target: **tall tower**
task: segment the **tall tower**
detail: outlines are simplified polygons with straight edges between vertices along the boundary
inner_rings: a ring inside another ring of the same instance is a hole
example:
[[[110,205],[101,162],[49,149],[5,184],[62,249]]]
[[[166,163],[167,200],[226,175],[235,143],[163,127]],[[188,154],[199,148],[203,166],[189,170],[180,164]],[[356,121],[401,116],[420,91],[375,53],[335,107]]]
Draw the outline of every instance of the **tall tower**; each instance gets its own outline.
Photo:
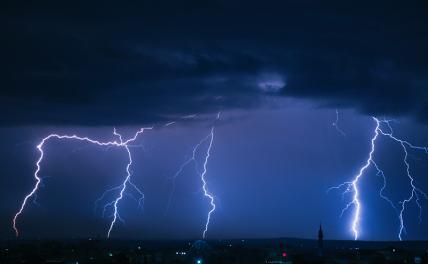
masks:
[[[318,254],[321,258],[323,255],[323,239],[324,235],[323,234],[322,226],[321,223],[319,228],[318,235]]]

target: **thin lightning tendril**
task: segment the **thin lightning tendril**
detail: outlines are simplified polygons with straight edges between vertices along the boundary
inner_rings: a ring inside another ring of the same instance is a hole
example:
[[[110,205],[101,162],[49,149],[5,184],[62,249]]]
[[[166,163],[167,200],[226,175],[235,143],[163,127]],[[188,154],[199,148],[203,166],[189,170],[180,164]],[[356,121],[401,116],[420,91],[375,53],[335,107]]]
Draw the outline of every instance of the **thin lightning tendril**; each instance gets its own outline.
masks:
[[[336,189],[345,189],[342,195],[352,192],[353,196],[352,200],[344,207],[341,213],[341,217],[349,208],[354,207],[353,219],[351,225],[351,229],[354,235],[354,239],[358,240],[360,232],[361,204],[359,197],[359,193],[358,184],[360,179],[371,164],[376,170],[378,176],[382,177],[383,181],[383,184],[379,192],[379,196],[390,204],[393,209],[397,212],[400,224],[398,237],[401,242],[403,233],[406,233],[406,229],[404,219],[404,215],[407,204],[414,200],[419,209],[419,222],[422,223],[422,207],[420,203],[420,199],[423,198],[428,200],[428,195],[415,185],[415,180],[410,171],[410,165],[408,159],[408,148],[416,150],[421,150],[428,154],[428,147],[415,146],[407,141],[398,138],[393,135],[393,130],[390,122],[394,120],[380,120],[374,117],[371,118],[377,123],[371,141],[371,149],[369,153],[369,156],[364,166],[360,168],[359,172],[352,181],[345,182],[337,186],[332,187],[327,190],[327,192]],[[384,193],[387,183],[385,174],[374,160],[373,156],[375,151],[376,141],[380,135],[385,136],[400,144],[404,153],[403,162],[406,169],[406,175],[409,180],[411,191],[408,197],[402,201],[398,202],[402,205],[399,210],[391,200]],[[382,128],[382,124],[388,126],[389,132],[385,132]]]
[[[422,207],[420,203],[420,194],[424,198],[428,200],[428,196],[426,193],[416,186],[415,181],[410,171],[410,165],[408,159],[408,148],[415,150],[421,150],[428,154],[428,147],[415,146],[407,141],[398,138],[393,135],[393,131],[390,125],[388,120],[384,120],[380,122],[385,123],[388,127],[390,131],[385,133],[381,128],[379,130],[381,134],[388,137],[394,141],[400,144],[403,149],[404,154],[403,161],[404,165],[405,163],[407,177],[409,178],[409,182],[411,187],[411,191],[408,197],[402,201],[400,201],[401,207],[399,211],[400,228],[398,236],[401,241],[402,239],[402,233],[406,231],[404,220],[404,215],[406,208],[406,204],[407,204],[414,200],[417,205],[419,209],[419,223],[423,222],[422,221]]]
[[[209,135],[204,138],[194,147],[192,152],[192,156],[187,160],[180,166],[178,171],[172,176],[172,188],[169,197],[166,209],[166,213],[164,214],[167,214],[171,205],[172,199],[174,195],[175,189],[175,183],[176,179],[183,171],[189,164],[194,163],[195,169],[198,174],[201,174],[199,170],[198,170],[196,158],[197,151],[202,144],[206,141],[207,141],[210,135]]]
[[[172,177],[172,189],[168,201],[166,209],[166,215],[170,207],[171,203],[175,190],[175,180],[183,171],[189,164],[193,163],[195,167],[195,170],[200,177],[202,182],[202,189],[205,197],[209,199],[211,207],[207,215],[207,219],[205,225],[205,227],[202,234],[202,238],[205,239],[207,231],[209,226],[212,213],[214,212],[216,208],[215,199],[214,195],[208,190],[207,182],[205,177],[207,173],[207,167],[208,161],[210,157],[211,150],[214,138],[214,126],[212,126],[209,134],[204,138],[198,142],[193,149],[191,157],[183,163],[181,165],[177,171]],[[209,140],[204,160],[202,172],[199,170],[198,165],[196,158],[197,152],[201,145]],[[216,120],[220,120],[220,113],[218,113]]]
[[[376,175],[380,177],[382,177],[383,183],[383,184],[380,190],[379,191],[379,196],[383,199],[390,204],[390,205],[395,211],[398,215],[398,210],[393,201],[388,198],[388,197],[384,195],[384,190],[386,189],[387,183],[386,177],[383,171],[383,169],[382,171],[374,160],[372,160],[372,164],[373,164],[377,172]]]
[[[133,195],[130,191],[126,191],[124,194],[135,201],[138,205],[138,208],[143,208],[144,194],[129,178],[128,183],[131,188],[132,186],[132,190],[137,193],[139,197],[138,198]],[[94,213],[97,213],[98,210],[97,210],[100,203],[105,200],[105,199],[109,193],[113,193],[120,192],[122,185],[119,185],[106,190],[103,193],[94,203]],[[114,204],[114,200],[104,204],[102,208],[102,219],[103,217],[104,219],[108,209],[112,207]],[[112,213],[109,217],[113,217]]]
[[[336,131],[344,137],[346,136],[346,134],[339,126],[339,112],[336,108],[335,113],[336,113],[336,117],[335,121],[332,124],[333,127],[335,127]]]
[[[107,237],[109,237],[116,220],[123,221],[118,212],[118,204],[123,197],[128,184],[141,195],[140,201],[144,196],[140,189],[136,185],[131,182],[131,175],[130,168],[132,164],[132,156],[129,148],[129,144],[135,141],[139,135],[143,133],[147,129],[152,129],[152,127],[147,128],[142,128],[135,133],[133,137],[123,142],[122,136],[114,128],[114,135],[118,136],[119,142],[117,140],[104,142],[85,137],[81,137],[76,135],[65,135],[51,134],[46,137],[37,145],[37,149],[40,155],[36,163],[36,170],[34,173],[34,177],[36,182],[31,192],[26,195],[18,211],[14,216],[13,221],[13,226],[16,236],[19,236],[19,230],[17,227],[17,219],[22,214],[29,199],[37,197],[37,192],[39,187],[42,183],[42,179],[39,175],[41,168],[41,162],[43,161],[44,155],[43,147],[45,143],[51,139],[57,139],[61,140],[66,139],[83,141],[100,146],[113,147],[120,147],[126,149],[128,156],[128,162],[126,166],[126,170],[127,174],[125,179],[121,185],[106,191],[101,197],[98,201],[105,196],[107,192],[120,189],[119,196],[112,202],[106,205],[106,206],[110,205],[114,207],[113,219],[108,230]]]

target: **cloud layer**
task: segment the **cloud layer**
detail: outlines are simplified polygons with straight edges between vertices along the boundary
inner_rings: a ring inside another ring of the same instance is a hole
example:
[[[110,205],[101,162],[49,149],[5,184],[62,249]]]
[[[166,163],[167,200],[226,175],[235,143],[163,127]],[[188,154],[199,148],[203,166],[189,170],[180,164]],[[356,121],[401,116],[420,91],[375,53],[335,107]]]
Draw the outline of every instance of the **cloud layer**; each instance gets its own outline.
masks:
[[[1,125],[61,124],[80,125],[131,124],[162,121],[164,116],[216,111],[220,109],[258,107],[261,96],[266,94],[309,99],[325,105],[354,108],[366,114],[381,115],[408,115],[428,123],[428,33],[428,7],[423,1],[396,4],[390,1],[368,2],[353,2],[333,1],[326,5],[305,1],[270,1],[261,3],[217,1],[209,3],[198,1],[182,1],[178,3],[143,1],[134,4],[73,2],[68,4],[47,1],[33,6],[15,2],[4,7],[1,21],[3,36],[0,46],[2,60],[1,73],[0,110],[3,114]]]

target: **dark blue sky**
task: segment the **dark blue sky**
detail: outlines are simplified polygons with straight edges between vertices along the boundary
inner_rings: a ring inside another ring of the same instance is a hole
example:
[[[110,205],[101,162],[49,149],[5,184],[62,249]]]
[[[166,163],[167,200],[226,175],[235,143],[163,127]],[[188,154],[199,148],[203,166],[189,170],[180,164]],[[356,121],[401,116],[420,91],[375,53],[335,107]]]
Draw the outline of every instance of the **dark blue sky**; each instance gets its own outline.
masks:
[[[340,111],[340,125],[346,134],[345,138],[330,125],[336,118],[334,109],[318,109],[306,104],[297,104],[279,109],[261,109],[249,111],[227,111],[222,114],[224,121],[217,126],[207,176],[209,188],[217,198],[218,207],[213,216],[208,236],[214,238],[294,236],[312,238],[317,225],[322,221],[329,239],[351,239],[350,224],[352,211],[339,219],[340,212],[348,199],[342,200],[339,192],[325,193],[329,187],[351,179],[366,160],[375,123],[369,117],[360,115],[350,110]],[[138,211],[136,202],[126,197],[121,204],[121,214],[127,224],[118,224],[112,237],[153,238],[196,238],[201,235],[209,203],[203,196],[199,177],[190,166],[177,178],[176,189],[169,212],[165,215],[171,184],[170,178],[191,153],[193,146],[208,133],[210,121],[166,127],[146,132],[137,143],[143,145],[132,148],[134,163],[132,168],[134,182],[146,193],[143,210]],[[45,148],[47,154],[42,165],[41,177],[46,177],[38,196],[39,207],[31,203],[19,221],[19,225],[24,237],[55,237],[86,236],[98,234],[104,235],[111,219],[101,219],[101,210],[94,214],[94,202],[106,188],[117,185],[123,180],[127,154],[122,150],[100,148],[83,143],[52,140]],[[1,186],[2,234],[12,237],[11,218],[34,183],[32,176],[37,155],[35,146],[42,137],[53,131],[60,133],[75,133],[111,140],[111,127],[84,128],[80,127],[37,127],[2,128],[3,135]],[[396,239],[399,225],[397,215],[378,194],[382,182],[373,169],[368,170],[360,185],[363,205],[361,238],[373,240]],[[388,178],[386,193],[396,203],[407,196],[410,190],[405,175],[402,152],[398,144],[382,138],[375,153],[376,162],[383,167]],[[420,144],[427,142],[428,126],[403,120],[394,125],[397,134]],[[408,234],[405,239],[427,239],[426,214],[421,224],[417,224],[418,212],[413,203],[407,212]],[[425,188],[428,184],[425,177],[428,155],[415,152],[410,159],[413,173],[420,187]],[[123,127],[122,132],[132,134],[136,127]]]
[[[33,175],[38,154],[36,146],[48,133],[75,134],[112,141],[113,126],[129,137],[142,126],[154,125],[155,129],[145,132],[131,149],[133,157],[133,182],[145,192],[144,208],[140,211],[133,200],[125,197],[119,208],[126,224],[118,223],[111,237],[151,239],[156,238],[200,238],[210,204],[203,196],[199,176],[188,166],[178,178],[169,213],[165,213],[171,188],[171,177],[191,154],[193,147],[215,127],[214,141],[206,175],[209,190],[215,195],[217,207],[209,227],[208,238],[274,237],[285,236],[313,238],[321,221],[325,227],[326,239],[353,239],[350,229],[352,209],[339,218],[340,212],[352,195],[342,200],[340,191],[326,192],[329,187],[351,180],[367,159],[376,124],[371,116],[394,118],[395,135],[418,145],[428,145],[428,94],[427,83],[428,9],[424,1],[411,1],[405,4],[382,0],[377,3],[332,1],[324,5],[311,1],[268,1],[263,3],[216,1],[205,3],[186,1],[180,3],[143,1],[132,4],[120,4],[108,1],[98,4],[77,1],[67,4],[48,1],[38,5],[2,2],[1,26],[4,40],[0,43],[1,69],[0,109],[3,114],[0,123],[0,237],[14,237],[11,219],[34,184]],[[30,204],[19,218],[18,225],[24,237],[83,237],[99,234],[104,236],[110,220],[94,210],[93,202],[108,188],[120,184],[125,174],[126,154],[123,149],[104,148],[73,141],[51,140],[45,147],[46,154],[40,174],[44,179],[38,194],[38,205]],[[379,195],[382,180],[371,165],[359,183],[362,208],[359,239],[376,240],[397,239],[399,223],[396,213]],[[381,136],[376,143],[374,158],[387,177],[388,183],[384,192],[397,205],[410,194],[401,145]],[[427,216],[422,212],[422,222],[418,223],[418,211],[414,201],[409,204],[404,218],[407,224],[405,239],[428,239]],[[426,176],[428,155],[423,152],[409,151],[411,171],[420,189],[428,191]],[[336,118],[336,108],[340,115],[339,125],[346,135],[341,135],[332,124]],[[161,127],[168,121],[177,121],[173,126]],[[197,113],[193,120],[180,117]],[[222,112],[220,121],[214,122],[218,111]],[[428,201],[421,199],[420,204],[427,208]]]

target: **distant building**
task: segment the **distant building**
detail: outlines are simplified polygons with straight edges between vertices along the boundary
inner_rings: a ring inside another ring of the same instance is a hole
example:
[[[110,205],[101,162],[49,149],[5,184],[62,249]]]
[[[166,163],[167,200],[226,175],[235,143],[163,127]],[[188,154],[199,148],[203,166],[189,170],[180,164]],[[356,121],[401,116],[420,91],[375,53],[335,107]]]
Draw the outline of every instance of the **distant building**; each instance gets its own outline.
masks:
[[[323,255],[323,235],[324,237],[322,227],[321,223],[319,228],[318,235],[318,254],[321,258]]]

